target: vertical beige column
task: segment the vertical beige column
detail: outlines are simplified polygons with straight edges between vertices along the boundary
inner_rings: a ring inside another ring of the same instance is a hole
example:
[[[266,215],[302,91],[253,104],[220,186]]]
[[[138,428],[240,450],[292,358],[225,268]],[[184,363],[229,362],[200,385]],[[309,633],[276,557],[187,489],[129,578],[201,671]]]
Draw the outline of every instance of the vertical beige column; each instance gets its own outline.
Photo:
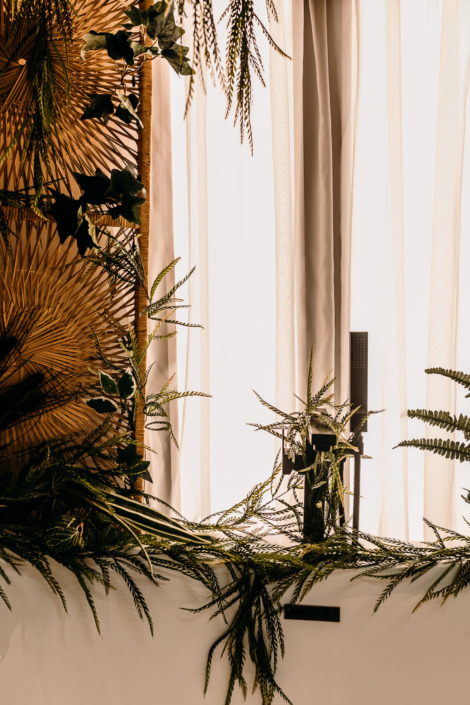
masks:
[[[140,180],[144,183],[148,193],[150,190],[151,166],[151,109],[152,87],[152,62],[147,61],[142,68],[139,83],[139,94],[140,104],[138,108],[138,113],[142,126],[139,136],[138,151],[138,168]],[[148,276],[149,252],[150,215],[150,200],[148,197],[140,209],[141,225],[139,229],[139,244],[144,272]],[[146,294],[142,287],[137,287],[135,299],[135,306],[136,316],[135,329],[139,348],[144,347],[147,337],[147,317],[139,315],[147,304]],[[136,420],[136,441],[143,444],[145,432],[145,418],[142,407],[140,405]],[[146,364],[146,355],[140,365],[140,374],[145,378]],[[138,479],[135,484],[136,489],[140,491],[144,490],[144,480]],[[143,9],[150,3],[146,0],[142,5]]]

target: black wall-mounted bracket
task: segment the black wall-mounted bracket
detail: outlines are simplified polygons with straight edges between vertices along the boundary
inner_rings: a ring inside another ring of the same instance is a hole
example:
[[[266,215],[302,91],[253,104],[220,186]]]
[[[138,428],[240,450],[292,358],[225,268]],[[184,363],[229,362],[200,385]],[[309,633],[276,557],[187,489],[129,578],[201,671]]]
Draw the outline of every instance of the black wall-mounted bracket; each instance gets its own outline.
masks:
[[[338,607],[295,604],[286,604],[283,608],[285,619],[294,620],[315,621],[340,622],[340,608]]]

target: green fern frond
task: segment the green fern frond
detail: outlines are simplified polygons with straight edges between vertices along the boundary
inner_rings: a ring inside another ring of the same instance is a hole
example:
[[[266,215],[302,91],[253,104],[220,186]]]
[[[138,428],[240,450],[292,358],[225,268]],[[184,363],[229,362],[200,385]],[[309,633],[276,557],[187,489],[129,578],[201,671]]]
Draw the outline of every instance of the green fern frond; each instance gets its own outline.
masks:
[[[176,266],[181,258],[177,258],[173,260],[157,275],[152,284],[150,292],[150,300],[152,300],[159,285],[168,274],[173,271]]]
[[[450,432],[460,431],[465,434],[466,438],[470,431],[470,417],[462,414],[457,417],[445,411],[431,411],[424,409],[418,409],[414,410],[408,410],[408,418],[416,418],[425,422],[431,425],[436,426]]]
[[[470,443],[466,444],[462,442],[458,442],[447,439],[429,439],[423,438],[421,439],[410,440],[400,442],[397,447],[410,447],[433,452],[446,458],[452,460],[456,459],[462,462],[470,460]]]
[[[426,374],[437,374],[448,378],[454,381],[458,384],[462,386],[466,389],[470,389],[470,375],[461,372],[443,368],[439,367],[431,368],[425,369]]]
[[[148,605],[142,592],[123,564],[116,558],[110,565],[111,570],[117,573],[124,581],[128,590],[132,597],[135,608],[141,620],[146,619],[152,636],[154,635],[154,625]]]

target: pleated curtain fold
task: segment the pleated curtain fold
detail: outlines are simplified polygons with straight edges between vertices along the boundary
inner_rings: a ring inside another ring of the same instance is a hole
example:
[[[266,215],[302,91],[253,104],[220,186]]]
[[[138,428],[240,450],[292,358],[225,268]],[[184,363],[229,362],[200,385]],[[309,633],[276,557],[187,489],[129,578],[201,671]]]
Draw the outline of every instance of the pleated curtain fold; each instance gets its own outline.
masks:
[[[294,21],[294,127],[295,161],[295,250],[298,387],[304,388],[310,350],[313,344],[315,358],[314,387],[318,389],[328,372],[336,378],[335,390],[339,401],[345,390],[344,352],[348,345],[349,314],[348,299],[349,271],[349,210],[351,163],[349,130],[351,103],[351,46],[350,27],[345,21],[345,15],[350,16],[350,3],[342,0],[307,0],[293,5]]]
[[[279,22],[270,21],[270,32],[292,59],[286,60],[265,46],[268,92],[256,90],[253,117],[255,157],[235,145],[231,126],[223,123],[223,103],[199,85],[188,123],[182,129],[180,100],[172,97],[173,156],[177,194],[173,210],[177,254],[188,254],[186,265],[199,265],[190,289],[191,320],[204,323],[203,333],[191,329],[178,349],[180,386],[204,389],[213,395],[213,401],[188,401],[180,408],[181,474],[172,450],[162,450],[157,462],[165,496],[178,503],[194,518],[242,497],[246,489],[269,475],[273,448],[242,430],[246,421],[265,421],[250,402],[251,387],[287,411],[295,408],[294,392],[304,397],[309,349],[315,347],[315,387],[330,373],[335,376],[336,401],[348,398],[349,329],[370,332],[369,408],[387,409],[370,421],[365,450],[375,458],[363,465],[361,527],[375,533],[413,539],[422,537],[422,514],[443,525],[462,528],[461,487],[467,486],[461,469],[441,458],[393,448],[402,439],[424,435],[424,430],[407,421],[407,408],[431,406],[454,413],[463,407],[451,384],[423,374],[426,366],[458,367],[469,372],[470,333],[467,318],[470,208],[466,130],[470,48],[470,4],[465,0],[277,0]],[[168,201],[171,186],[156,179],[155,218],[164,240],[155,246],[156,262],[172,256],[172,227]],[[167,134],[162,140],[158,159],[170,159]],[[155,104],[157,123],[163,106]],[[175,350],[168,347],[168,364]]]

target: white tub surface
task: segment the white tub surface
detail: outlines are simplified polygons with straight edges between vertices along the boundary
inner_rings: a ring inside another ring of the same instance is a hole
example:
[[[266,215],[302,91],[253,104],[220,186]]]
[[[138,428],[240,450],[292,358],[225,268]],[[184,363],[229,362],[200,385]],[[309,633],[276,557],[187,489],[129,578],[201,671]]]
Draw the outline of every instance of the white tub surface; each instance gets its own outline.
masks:
[[[209,620],[207,614],[194,615],[180,608],[201,605],[206,595],[197,583],[175,573],[160,590],[142,582],[155,621],[156,633],[152,639],[146,625],[137,618],[128,590],[118,589],[107,599],[98,588],[94,592],[102,626],[102,637],[98,635],[85,600],[72,575],[58,568],[57,574],[67,593],[69,614],[64,613],[59,602],[33,568],[26,566],[8,589],[13,612],[0,605],[0,705],[224,705],[227,671],[226,661],[214,658],[212,679],[206,698],[203,694],[204,667],[208,648],[224,627],[220,620]],[[401,586],[377,614],[371,617],[372,607],[383,584],[371,579],[349,582],[352,572],[342,572],[314,588],[305,603],[341,607],[341,623],[285,621],[286,655],[279,669],[279,681],[295,705],[451,705],[469,702],[468,656],[470,648],[470,591],[441,607],[436,601],[411,614],[413,607],[430,581],[430,577]],[[232,703],[238,705],[244,702],[241,693],[236,690]],[[249,705],[260,703],[259,693],[248,697]],[[276,705],[285,702],[277,697]]]

